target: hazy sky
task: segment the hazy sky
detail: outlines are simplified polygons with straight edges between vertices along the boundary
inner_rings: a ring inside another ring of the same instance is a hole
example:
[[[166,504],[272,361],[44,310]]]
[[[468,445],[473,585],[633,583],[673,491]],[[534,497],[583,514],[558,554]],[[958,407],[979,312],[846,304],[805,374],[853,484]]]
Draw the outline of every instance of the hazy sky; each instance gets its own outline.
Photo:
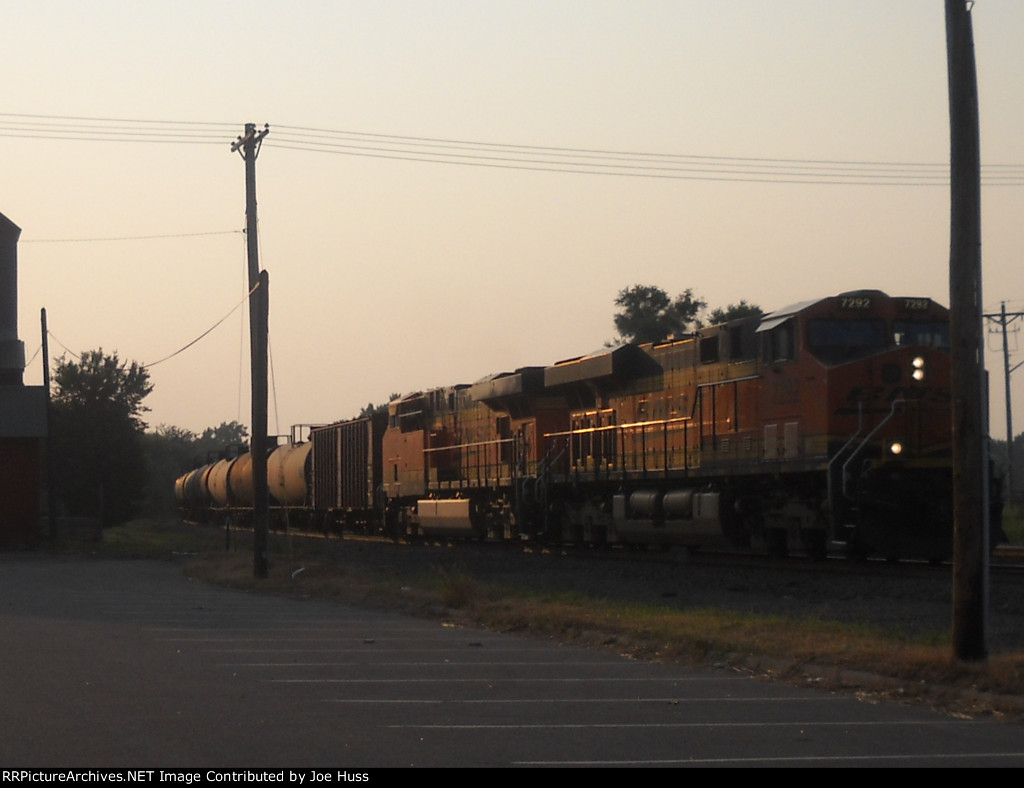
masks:
[[[148,365],[178,350],[227,315],[245,294],[244,163],[229,147],[247,121],[271,127],[257,162],[261,261],[270,273],[272,387],[270,432],[286,433],[292,423],[343,420],[395,393],[466,381],[529,364],[542,365],[596,349],[614,336],[613,301],[619,289],[639,282],[677,293],[689,287],[715,307],[746,299],[770,310],[801,300],[864,287],[949,302],[948,98],[943,0],[576,0],[368,0],[139,3],[104,0],[11,0],[0,37],[6,114],[0,115],[0,211],[21,227],[19,324],[28,357],[40,346],[39,309],[47,308],[53,355],[99,348]],[[1024,307],[1024,1],[977,0],[973,12],[982,117],[984,299],[987,312]],[[241,308],[190,350],[153,367],[148,422],[198,429],[248,416],[247,333]],[[990,352],[993,433],[1005,435],[1001,353]],[[1015,431],[1024,430],[1024,370],[1015,379]],[[38,355],[25,373],[27,384],[42,382]],[[1017,334],[1013,364],[1024,360]]]

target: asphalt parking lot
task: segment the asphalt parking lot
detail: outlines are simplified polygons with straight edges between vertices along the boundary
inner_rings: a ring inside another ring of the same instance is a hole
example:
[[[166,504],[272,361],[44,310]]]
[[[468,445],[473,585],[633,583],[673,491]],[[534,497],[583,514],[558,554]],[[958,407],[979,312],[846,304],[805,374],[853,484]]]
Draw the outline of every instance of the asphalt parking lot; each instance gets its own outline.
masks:
[[[849,696],[792,687],[726,672],[649,664],[521,636],[494,633],[304,599],[232,591],[188,580],[174,563],[0,555],[0,680],[2,684],[0,763],[5,768],[58,767],[191,768],[195,767],[294,768],[637,766],[1024,766],[1024,731],[1021,726],[950,718],[919,707],[867,703]]]

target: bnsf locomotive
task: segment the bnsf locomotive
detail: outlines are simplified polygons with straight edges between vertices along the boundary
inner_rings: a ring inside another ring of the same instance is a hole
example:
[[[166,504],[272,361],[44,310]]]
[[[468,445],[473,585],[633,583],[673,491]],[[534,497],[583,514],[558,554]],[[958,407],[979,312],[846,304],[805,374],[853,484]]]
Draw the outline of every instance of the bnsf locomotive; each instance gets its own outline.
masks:
[[[307,442],[280,446],[268,457],[268,480],[276,511],[293,521],[297,515],[320,527],[379,531],[398,537],[425,535],[495,539],[698,547],[727,545],[780,554],[797,551],[819,556],[839,546],[854,554],[945,559],[952,543],[949,311],[927,298],[896,298],[877,291],[858,291],[796,304],[760,317],[742,318],[663,343],[619,346],[542,367],[529,367],[464,384],[408,394],[389,402],[387,413],[312,428]],[[252,504],[252,470],[245,454],[194,470],[176,481],[177,500],[195,517],[206,511],[242,519]]]

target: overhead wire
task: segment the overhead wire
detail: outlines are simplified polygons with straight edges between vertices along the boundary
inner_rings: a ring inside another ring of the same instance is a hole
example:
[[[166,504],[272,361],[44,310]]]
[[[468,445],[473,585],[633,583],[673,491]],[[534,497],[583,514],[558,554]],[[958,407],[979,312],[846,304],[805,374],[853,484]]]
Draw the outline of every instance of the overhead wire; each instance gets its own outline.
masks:
[[[46,239],[20,239],[18,243],[75,243],[98,242],[115,242],[149,240],[157,240],[181,238],[204,237],[240,234],[244,233],[241,229],[216,231],[130,236],[96,237],[70,238]]]
[[[158,365],[175,357],[199,342],[211,333],[223,323],[235,312],[241,307],[259,286],[258,282],[249,292],[224,315],[195,338],[168,355],[153,362],[141,363],[140,367],[148,369]],[[68,348],[51,330],[47,329],[47,335],[52,339],[67,353],[80,360],[81,356]],[[38,348],[32,359],[39,353]]]
[[[502,143],[327,129],[302,126],[276,125],[263,144],[273,147],[303,152],[465,166],[604,176],[757,183],[865,186],[943,186],[949,184],[948,162],[872,161],[814,158],[778,158],[666,153]],[[71,140],[223,144],[235,137],[240,124],[0,113],[0,137]],[[982,164],[982,184],[988,186],[1024,186],[1024,164]]]
[[[729,182],[863,186],[941,186],[949,184],[948,163],[752,157],[664,153],[517,144],[326,129],[301,126],[277,125],[263,144],[296,151],[441,164],[577,174]],[[222,122],[173,121],[0,113],[0,137],[51,140],[211,144],[228,145],[243,124]],[[240,230],[93,238],[23,239],[22,243],[66,243],[130,241],[237,234]],[[982,184],[988,186],[1024,186],[1024,164],[982,164]],[[202,340],[245,302],[245,298],[211,328],[170,355],[145,366],[150,367],[170,359]]]
[[[184,121],[161,121],[115,118],[33,115],[13,113],[0,113],[0,136],[31,139],[52,139],[94,141],[170,143],[223,144],[225,136],[237,128],[237,124]]]
[[[494,143],[283,126],[274,126],[275,133],[265,141],[269,146],[304,151],[425,162],[586,174],[698,180],[718,180],[746,182],[866,185],[932,186],[948,184],[948,163],[870,161],[695,155]],[[1000,164],[984,168],[983,181],[989,185],[1024,185],[1024,165]]]
[[[141,364],[142,367],[151,368],[172,358],[178,355],[194,345],[211,333],[244,304],[247,300],[256,290],[259,286],[258,282],[231,310],[207,329],[194,339],[170,354],[154,362]]]
[[[52,339],[68,354],[69,354],[76,359],[81,360],[81,356],[68,348],[51,330],[47,329],[47,335]]]

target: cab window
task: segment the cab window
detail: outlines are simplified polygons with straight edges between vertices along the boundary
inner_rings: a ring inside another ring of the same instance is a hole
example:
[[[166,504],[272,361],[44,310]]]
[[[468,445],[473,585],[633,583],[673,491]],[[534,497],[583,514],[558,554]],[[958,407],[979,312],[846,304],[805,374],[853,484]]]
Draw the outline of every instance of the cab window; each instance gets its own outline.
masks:
[[[812,353],[820,360],[833,363],[863,357],[886,349],[888,345],[884,321],[877,319],[816,319],[808,322],[808,346]]]

